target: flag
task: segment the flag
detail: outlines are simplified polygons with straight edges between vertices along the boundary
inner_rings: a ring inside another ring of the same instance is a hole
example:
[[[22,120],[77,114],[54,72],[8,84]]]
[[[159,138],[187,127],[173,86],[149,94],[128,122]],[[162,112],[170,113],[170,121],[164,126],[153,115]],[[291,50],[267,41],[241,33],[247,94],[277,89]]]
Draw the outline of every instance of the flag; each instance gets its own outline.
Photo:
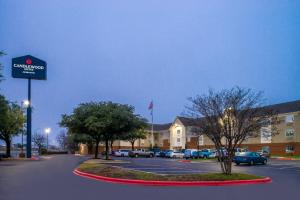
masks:
[[[153,110],[153,101],[151,101],[148,107],[148,110]]]

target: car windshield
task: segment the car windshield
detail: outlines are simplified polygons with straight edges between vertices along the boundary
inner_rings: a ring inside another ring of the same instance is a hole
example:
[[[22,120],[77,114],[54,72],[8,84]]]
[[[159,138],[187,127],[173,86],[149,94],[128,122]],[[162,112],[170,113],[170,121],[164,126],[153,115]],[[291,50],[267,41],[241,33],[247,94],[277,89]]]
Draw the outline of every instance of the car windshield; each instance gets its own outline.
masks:
[[[241,152],[237,155],[242,156],[252,156],[252,152]]]

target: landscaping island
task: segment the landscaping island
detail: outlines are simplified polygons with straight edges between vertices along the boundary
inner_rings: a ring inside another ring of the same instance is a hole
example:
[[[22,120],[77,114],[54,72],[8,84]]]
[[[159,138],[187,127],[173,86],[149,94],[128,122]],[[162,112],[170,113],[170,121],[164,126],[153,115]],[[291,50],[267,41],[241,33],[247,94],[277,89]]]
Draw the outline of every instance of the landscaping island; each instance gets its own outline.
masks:
[[[124,183],[132,184],[155,185],[226,185],[245,184],[262,183],[266,183],[271,182],[271,178],[254,175],[237,173],[227,175],[220,173],[192,174],[168,175],[163,175],[152,173],[127,169],[119,167],[101,163],[85,162],[78,167],[74,172],[75,174],[86,177],[100,180],[104,181]]]

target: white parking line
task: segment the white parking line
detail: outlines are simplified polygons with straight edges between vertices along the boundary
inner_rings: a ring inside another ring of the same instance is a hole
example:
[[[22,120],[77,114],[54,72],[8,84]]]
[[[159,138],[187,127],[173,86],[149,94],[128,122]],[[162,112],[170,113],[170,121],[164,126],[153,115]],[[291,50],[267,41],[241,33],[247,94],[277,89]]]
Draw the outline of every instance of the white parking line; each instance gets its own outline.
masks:
[[[294,168],[298,169],[300,167],[295,167],[292,166],[288,167],[284,167],[278,168],[282,170],[283,169],[289,169]]]

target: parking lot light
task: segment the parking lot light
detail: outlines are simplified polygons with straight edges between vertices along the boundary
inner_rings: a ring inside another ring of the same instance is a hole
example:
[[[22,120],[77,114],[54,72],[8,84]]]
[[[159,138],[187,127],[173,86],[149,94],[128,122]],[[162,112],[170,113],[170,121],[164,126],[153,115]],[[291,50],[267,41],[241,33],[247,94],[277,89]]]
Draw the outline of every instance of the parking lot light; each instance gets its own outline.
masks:
[[[51,128],[47,127],[49,128],[45,128],[45,130],[44,130],[46,134],[47,138],[47,151],[48,149],[48,135],[50,134],[51,130]]]

